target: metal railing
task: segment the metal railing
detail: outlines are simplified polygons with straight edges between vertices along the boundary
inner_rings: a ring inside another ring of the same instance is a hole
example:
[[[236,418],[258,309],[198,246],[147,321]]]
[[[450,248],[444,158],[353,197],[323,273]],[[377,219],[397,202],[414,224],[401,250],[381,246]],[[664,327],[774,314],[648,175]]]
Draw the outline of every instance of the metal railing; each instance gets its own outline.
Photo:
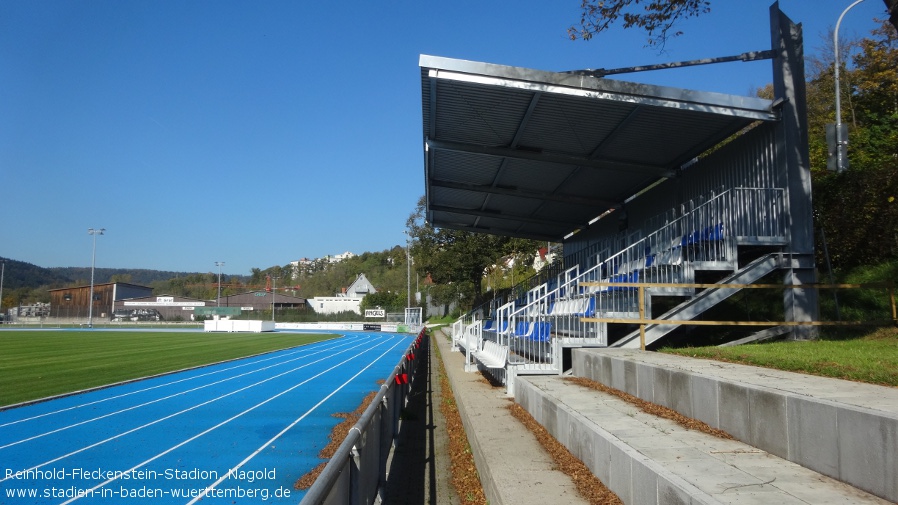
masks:
[[[664,318],[655,319],[647,308],[646,298],[647,290],[658,288],[669,288],[675,286],[667,284],[633,282],[620,285],[636,292],[637,306],[636,314],[625,316],[605,313],[583,319],[592,322],[618,324],[634,324],[639,326],[639,346],[642,351],[646,349],[646,327],[652,325],[734,326],[760,327],[829,326],[865,326],[898,325],[898,309],[896,303],[894,282],[854,284],[805,284],[797,285],[775,284],[694,283],[683,286],[693,289],[720,290],[733,292],[746,289],[774,290],[793,289],[799,290],[866,289],[883,290],[888,299],[886,303],[889,308],[890,318],[848,321],[838,320],[833,321],[819,320],[794,321],[774,320],[705,320]],[[585,286],[600,287],[608,287],[616,284],[601,282],[584,282]]]
[[[420,346],[425,335],[423,329],[388,378],[359,420],[351,429],[323,470],[300,502],[303,505],[315,505],[372,504],[380,497],[386,480],[386,465],[400,427],[400,416],[412,386],[413,368],[419,361],[411,358],[414,350]]]
[[[629,235],[629,244],[621,245],[616,253],[597,258],[594,266],[585,270],[576,265],[558,273],[557,278],[531,288],[521,304],[511,301],[498,308],[487,321],[479,321],[471,314],[453,324],[453,341],[464,347],[478,349],[484,340],[492,340],[511,349],[509,364],[519,372],[559,372],[561,348],[567,346],[608,346],[608,321],[638,321],[644,308],[638,287],[641,283],[651,283],[652,295],[693,296],[696,268],[736,271],[738,267],[737,246],[741,244],[783,244],[787,242],[785,215],[785,190],[781,188],[733,188],[697,203],[687,202],[675,210],[679,217],[654,221],[655,229],[644,236],[638,231]]]

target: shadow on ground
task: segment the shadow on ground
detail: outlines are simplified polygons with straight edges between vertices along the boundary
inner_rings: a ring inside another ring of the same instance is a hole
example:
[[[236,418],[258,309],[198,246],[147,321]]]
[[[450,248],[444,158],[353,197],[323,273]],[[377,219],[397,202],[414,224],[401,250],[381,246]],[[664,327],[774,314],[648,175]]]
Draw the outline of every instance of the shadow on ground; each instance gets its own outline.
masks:
[[[387,478],[382,502],[386,504],[438,504],[436,452],[435,447],[439,447],[436,440],[434,417],[434,393],[433,388],[434,376],[430,348],[430,337],[422,339],[420,347],[416,350],[417,366],[412,376],[412,386],[408,396],[408,402],[402,412],[402,423],[393,456],[387,464]]]

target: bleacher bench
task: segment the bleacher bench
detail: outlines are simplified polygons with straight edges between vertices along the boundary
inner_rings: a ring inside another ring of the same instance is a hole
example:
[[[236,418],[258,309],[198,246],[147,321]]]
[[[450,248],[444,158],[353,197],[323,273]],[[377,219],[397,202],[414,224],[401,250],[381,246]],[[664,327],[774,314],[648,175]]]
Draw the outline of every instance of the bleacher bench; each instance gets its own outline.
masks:
[[[473,352],[471,355],[487,368],[504,368],[507,362],[509,350],[508,346],[502,345],[488,340],[483,342],[483,348]]]

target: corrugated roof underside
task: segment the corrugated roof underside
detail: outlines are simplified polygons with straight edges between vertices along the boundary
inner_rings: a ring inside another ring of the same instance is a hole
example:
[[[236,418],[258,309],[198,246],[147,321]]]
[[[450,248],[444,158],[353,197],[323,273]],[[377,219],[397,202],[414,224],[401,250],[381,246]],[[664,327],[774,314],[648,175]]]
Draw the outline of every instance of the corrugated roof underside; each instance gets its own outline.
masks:
[[[428,69],[422,67],[422,111],[425,142],[429,142],[426,186],[433,225],[523,237],[559,240],[654,182],[675,172],[683,164],[756,120],[735,112],[729,115],[720,105],[708,106],[628,95],[616,96],[612,92],[590,93],[575,91],[551,92],[552,88],[527,82],[509,86],[513,78],[505,76],[500,84],[485,84],[490,76],[470,82],[462,78],[444,79],[430,76]]]

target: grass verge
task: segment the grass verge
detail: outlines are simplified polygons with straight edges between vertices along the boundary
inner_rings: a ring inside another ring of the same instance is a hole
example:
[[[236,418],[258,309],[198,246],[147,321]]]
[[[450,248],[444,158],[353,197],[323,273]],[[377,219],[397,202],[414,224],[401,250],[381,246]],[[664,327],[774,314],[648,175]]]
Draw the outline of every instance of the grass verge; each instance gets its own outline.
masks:
[[[189,332],[115,331],[14,331],[0,331],[0,406],[18,403],[133,379],[297,346],[331,338],[335,335],[288,333],[235,334]]]
[[[776,342],[728,347],[693,347],[660,349],[664,352],[686,356],[732,362],[835,378],[898,387],[898,328],[881,328],[862,338],[850,339],[826,339],[798,342]]]

